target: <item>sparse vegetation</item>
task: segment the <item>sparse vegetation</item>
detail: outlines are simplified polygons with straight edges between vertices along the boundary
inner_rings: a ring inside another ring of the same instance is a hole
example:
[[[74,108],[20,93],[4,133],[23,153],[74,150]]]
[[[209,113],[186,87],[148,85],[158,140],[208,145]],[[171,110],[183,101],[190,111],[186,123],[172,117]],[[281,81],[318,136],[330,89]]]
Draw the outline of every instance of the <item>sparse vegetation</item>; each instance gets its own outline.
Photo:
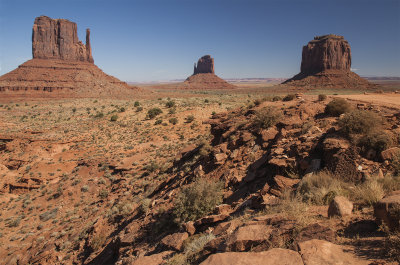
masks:
[[[253,120],[253,125],[257,128],[267,129],[268,128],[273,126],[276,125],[281,118],[282,117],[282,113],[280,111],[273,107],[265,107],[258,111],[257,111]]]
[[[340,98],[335,98],[326,105],[325,109],[325,113],[332,116],[338,116],[351,110],[351,106],[348,102],[347,100]]]
[[[289,94],[287,95],[281,100],[286,101],[291,101],[295,99],[296,98],[295,94]]]
[[[318,94],[318,101],[325,101],[327,98],[328,97],[324,94],[320,94],[319,96]]]
[[[148,119],[152,119],[162,113],[163,113],[161,109],[159,108],[153,108],[149,109],[147,113],[147,117]]]
[[[210,213],[216,206],[222,202],[222,183],[203,179],[200,178],[188,186],[183,188],[180,192],[175,200],[174,205],[174,213],[176,217],[177,222],[184,222],[197,219]]]
[[[112,115],[110,119],[110,121],[114,122],[118,120],[118,115]]]
[[[376,114],[372,112],[363,110],[356,110],[346,113],[346,115],[340,119],[338,123],[341,131],[348,135],[353,134],[365,134],[371,131],[380,127],[382,123],[381,118]]]

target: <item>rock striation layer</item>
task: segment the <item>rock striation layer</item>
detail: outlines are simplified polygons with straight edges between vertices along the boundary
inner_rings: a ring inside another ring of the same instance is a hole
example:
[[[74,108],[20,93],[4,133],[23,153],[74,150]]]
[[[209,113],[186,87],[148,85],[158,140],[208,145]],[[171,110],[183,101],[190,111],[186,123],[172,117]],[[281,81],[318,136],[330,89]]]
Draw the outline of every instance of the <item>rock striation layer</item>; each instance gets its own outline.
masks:
[[[237,87],[231,84],[230,84],[216,75],[214,71],[214,59],[209,55],[205,55],[198,60],[197,64],[198,65],[194,64],[194,71],[193,75],[189,77],[182,83],[178,85],[178,88],[185,89],[199,89],[203,90],[210,89],[233,89]]]
[[[301,68],[300,73],[296,75],[292,78],[282,83],[294,87],[316,88],[318,87],[335,88],[375,88],[376,86],[371,84],[366,80],[351,71],[351,49],[349,43],[341,36],[331,34],[329,35],[317,36],[305,46],[303,46]]]
[[[33,59],[27,61],[14,70],[0,77],[0,92],[4,95],[13,96],[24,95],[22,96],[55,97],[75,97],[98,96],[106,95],[117,96],[132,92],[135,87],[129,87],[126,83],[106,74],[94,64],[91,48],[90,39],[90,30],[86,29],[86,46],[79,40],[77,34],[77,27],[76,23],[63,19],[52,19],[46,16],[40,16],[35,19],[32,34],[32,51]]]
[[[194,71],[193,75],[199,74],[202,73],[210,73],[214,74],[214,59],[209,55],[205,55],[198,60],[197,64],[197,66],[195,62],[194,67]]]
[[[86,29],[86,45],[79,41],[77,33],[77,24],[65,19],[52,19],[46,16],[40,16],[35,19],[32,34],[32,54],[34,59],[56,59],[80,61],[93,63],[94,61],[92,55],[90,43],[90,30]]]

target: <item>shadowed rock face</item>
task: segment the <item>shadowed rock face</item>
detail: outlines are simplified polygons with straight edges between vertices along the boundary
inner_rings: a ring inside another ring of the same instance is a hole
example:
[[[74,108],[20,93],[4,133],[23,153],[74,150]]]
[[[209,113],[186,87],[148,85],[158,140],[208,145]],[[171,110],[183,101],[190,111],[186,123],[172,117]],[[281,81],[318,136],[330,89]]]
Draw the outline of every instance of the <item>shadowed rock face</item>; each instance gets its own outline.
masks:
[[[214,74],[214,59],[209,55],[205,55],[198,60],[197,67],[195,63],[194,67],[194,71],[193,75],[195,75],[201,73],[210,73]]]
[[[309,74],[313,74],[327,70],[337,70],[350,71],[351,63],[351,53],[350,46],[346,40],[342,36],[332,35],[325,35],[316,37],[305,46],[303,47],[302,54],[301,73],[309,75]]]
[[[63,19],[52,19],[46,16],[40,16],[35,19],[32,34],[32,53],[34,59],[56,59],[78,61],[88,62],[93,63],[93,60],[90,43],[90,30],[87,28],[86,35],[86,46],[79,40],[77,34],[77,27],[76,23]]]

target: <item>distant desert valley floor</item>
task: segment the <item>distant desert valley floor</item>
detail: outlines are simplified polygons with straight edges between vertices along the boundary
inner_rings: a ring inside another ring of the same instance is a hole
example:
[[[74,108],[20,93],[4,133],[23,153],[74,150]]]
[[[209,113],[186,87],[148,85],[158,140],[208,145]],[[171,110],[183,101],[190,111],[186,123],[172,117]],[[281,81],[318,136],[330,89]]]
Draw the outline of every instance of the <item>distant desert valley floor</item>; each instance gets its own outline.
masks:
[[[365,91],[347,90],[295,90],[264,81],[232,82],[238,88],[226,90],[202,90],[176,89],[176,84],[134,84],[139,88],[137,94],[124,97],[52,98],[30,96],[33,92],[3,93],[0,98],[0,256],[4,264],[230,264],[236,259],[249,260],[250,264],[259,260],[283,260],[289,264],[320,264],[324,260],[337,260],[341,264],[398,264],[400,239],[398,230],[400,184],[398,175],[400,171],[400,104],[400,81],[374,80],[379,89]],[[327,110],[326,105],[333,100],[339,105]]]

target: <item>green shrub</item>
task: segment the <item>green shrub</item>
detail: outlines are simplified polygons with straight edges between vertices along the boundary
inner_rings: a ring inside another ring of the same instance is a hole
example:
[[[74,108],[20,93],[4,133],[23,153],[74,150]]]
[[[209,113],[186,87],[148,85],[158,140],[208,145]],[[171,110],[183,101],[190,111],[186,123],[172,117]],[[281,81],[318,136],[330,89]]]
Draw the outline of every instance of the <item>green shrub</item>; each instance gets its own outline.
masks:
[[[368,133],[374,129],[378,128],[382,124],[382,120],[377,114],[370,111],[362,110],[355,110],[348,113],[337,122],[342,132],[348,135],[353,134],[364,134]]]
[[[373,132],[369,132],[363,136],[359,139],[357,145],[361,148],[361,152],[365,153],[372,149],[372,150],[376,151],[377,155],[384,150],[390,147],[392,143],[391,137],[386,133],[385,132],[371,131]]]
[[[194,121],[195,119],[194,115],[189,115],[185,118],[185,122],[188,123],[190,123]]]
[[[283,101],[290,101],[294,100],[296,96],[293,94],[290,94],[286,95],[283,99]]]
[[[143,110],[143,107],[139,106],[136,108],[136,112],[139,112]]]
[[[154,124],[157,125],[161,124],[162,123],[162,119],[157,119]]]
[[[274,96],[272,99],[273,102],[279,101],[283,99],[279,96]]]
[[[178,123],[178,119],[176,118],[171,118],[169,119],[169,123],[170,123],[174,125],[176,125]]]
[[[106,199],[108,197],[109,193],[107,190],[103,189],[99,191],[99,195],[98,196],[102,199]]]
[[[139,101],[135,101],[134,103],[134,107],[139,107],[140,105]]]
[[[175,106],[175,102],[171,100],[169,100],[168,102],[167,100],[166,106],[167,108],[171,108]]]
[[[98,118],[103,118],[104,116],[105,115],[101,112],[97,112],[95,116],[93,117]]]
[[[110,121],[114,122],[117,121],[118,117],[117,115],[112,115],[110,119]]]
[[[174,202],[174,206],[173,211],[177,222],[183,222],[196,220],[202,217],[211,213],[214,208],[222,202],[222,183],[218,181],[210,181],[203,179],[198,179],[188,186],[183,188],[178,195]]]
[[[119,110],[119,112],[125,112],[127,110],[123,107],[122,106]]]
[[[340,98],[336,98],[334,99],[326,105],[325,109],[325,113],[332,116],[339,116],[344,113],[349,112],[351,109],[351,107],[347,100]]]
[[[318,94],[318,101],[325,101],[327,98],[328,97],[324,94],[320,94],[319,96]]]
[[[255,116],[253,121],[253,125],[257,128],[261,128],[265,129],[273,126],[277,124],[280,119],[282,118],[282,114],[279,110],[274,107],[265,107],[255,113]]]
[[[161,109],[156,107],[157,108],[152,108],[148,110],[147,115],[148,118],[151,119],[152,119],[162,113],[163,113]]]

